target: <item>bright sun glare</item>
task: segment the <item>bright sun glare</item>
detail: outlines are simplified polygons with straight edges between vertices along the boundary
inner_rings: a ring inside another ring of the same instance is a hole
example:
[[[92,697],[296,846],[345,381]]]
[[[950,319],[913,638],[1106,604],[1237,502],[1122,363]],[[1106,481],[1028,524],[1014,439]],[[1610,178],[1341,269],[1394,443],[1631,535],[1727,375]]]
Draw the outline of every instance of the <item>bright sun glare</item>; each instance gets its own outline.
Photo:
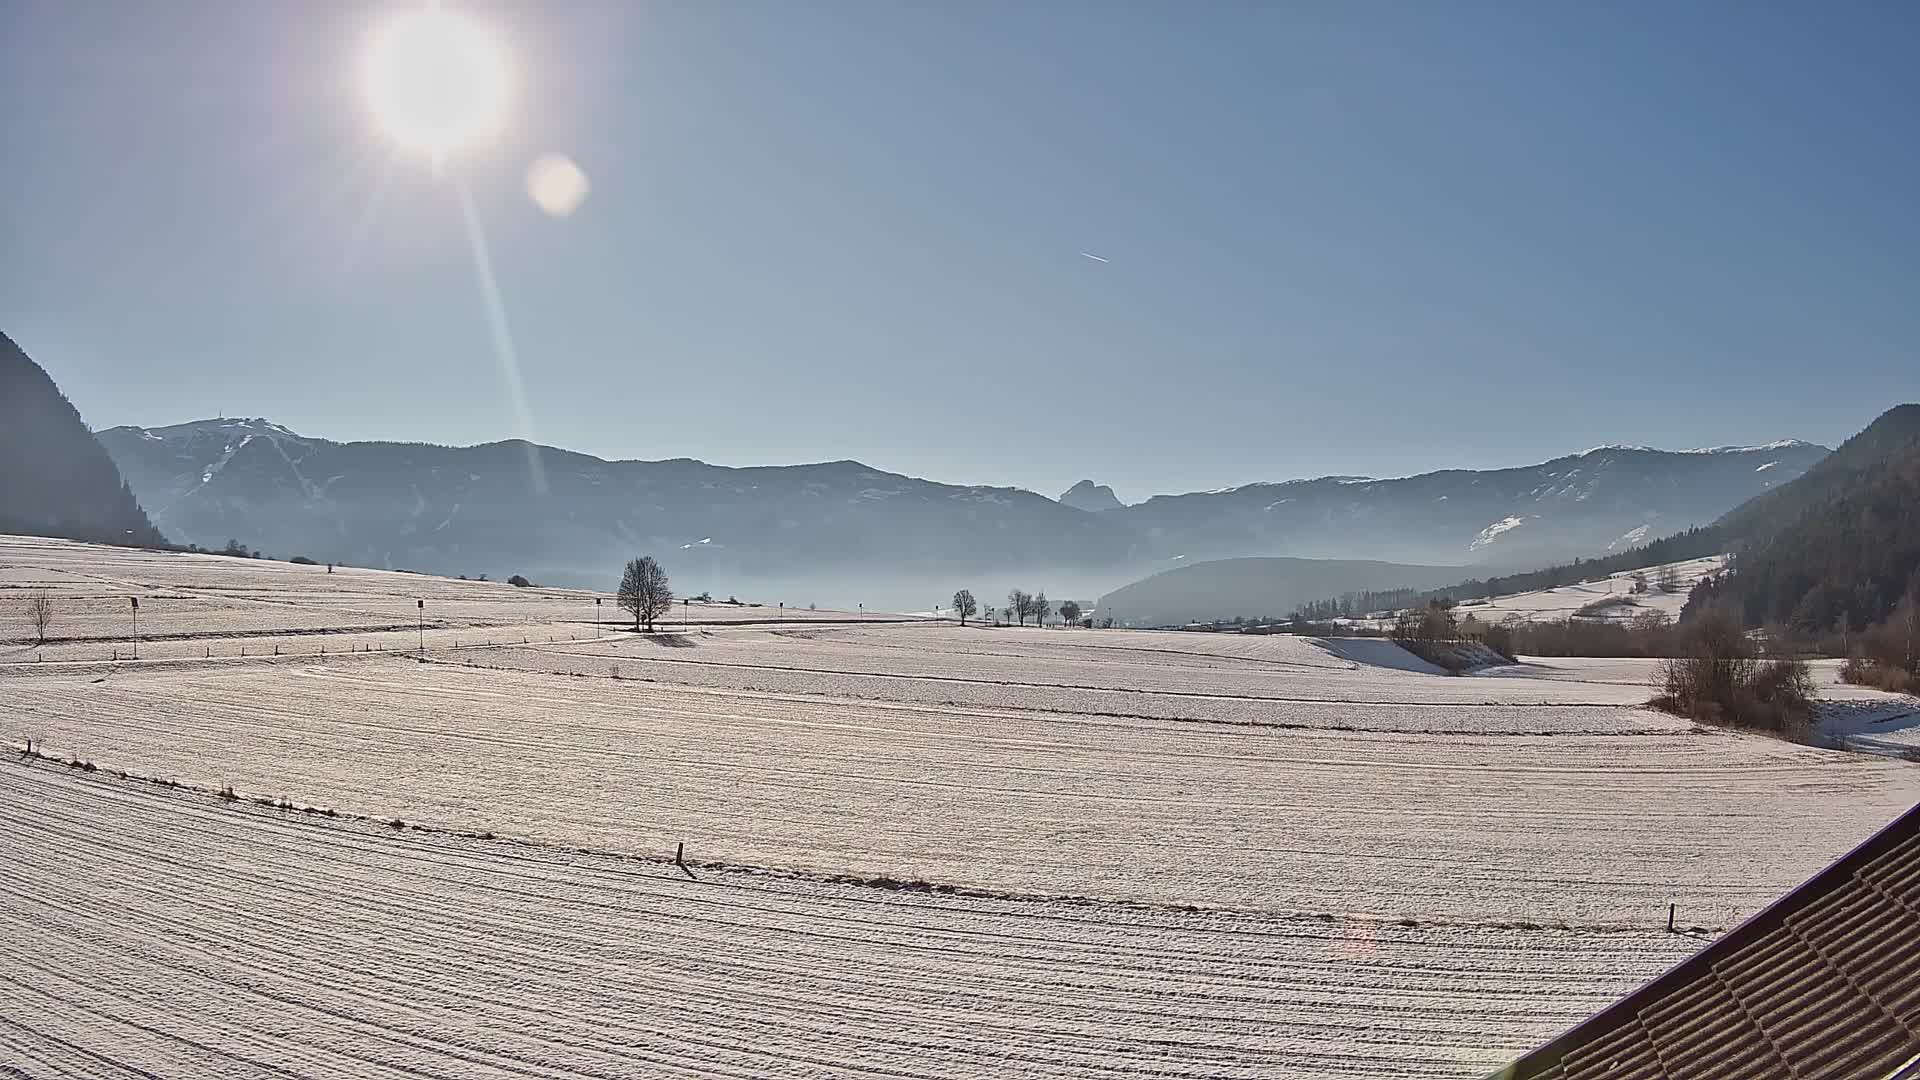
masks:
[[[434,8],[401,14],[380,28],[369,42],[363,71],[365,96],[380,126],[402,146],[438,157],[497,132],[504,118],[511,79],[505,52],[498,40],[475,22],[448,11]]]

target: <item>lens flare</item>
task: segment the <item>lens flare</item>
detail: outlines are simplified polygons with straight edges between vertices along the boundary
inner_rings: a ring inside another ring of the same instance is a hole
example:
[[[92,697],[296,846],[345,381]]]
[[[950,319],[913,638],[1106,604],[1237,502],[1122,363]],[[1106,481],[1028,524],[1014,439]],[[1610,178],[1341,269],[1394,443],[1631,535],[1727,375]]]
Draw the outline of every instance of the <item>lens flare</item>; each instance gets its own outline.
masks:
[[[574,161],[564,155],[548,154],[540,157],[530,165],[526,175],[526,185],[529,196],[544,212],[556,217],[564,217],[573,213],[590,193],[590,184],[586,175]]]

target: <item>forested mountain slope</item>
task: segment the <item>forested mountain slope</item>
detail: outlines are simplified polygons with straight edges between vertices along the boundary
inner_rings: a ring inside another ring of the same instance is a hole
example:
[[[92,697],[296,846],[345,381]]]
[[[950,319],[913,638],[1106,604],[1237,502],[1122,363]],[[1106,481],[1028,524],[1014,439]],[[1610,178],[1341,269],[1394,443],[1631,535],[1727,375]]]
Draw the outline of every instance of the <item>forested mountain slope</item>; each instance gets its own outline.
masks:
[[[33,534],[124,545],[155,546],[165,540],[144,513],[113,462],[51,377],[7,335],[0,333],[0,533]]]

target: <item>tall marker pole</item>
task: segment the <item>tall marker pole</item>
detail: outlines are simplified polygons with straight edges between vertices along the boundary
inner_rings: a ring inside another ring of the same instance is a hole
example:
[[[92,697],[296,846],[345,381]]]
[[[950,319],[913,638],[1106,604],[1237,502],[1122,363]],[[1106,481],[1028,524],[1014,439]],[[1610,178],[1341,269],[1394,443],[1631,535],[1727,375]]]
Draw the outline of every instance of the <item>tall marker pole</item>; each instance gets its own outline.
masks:
[[[424,599],[417,599],[417,604],[419,627],[419,653],[424,658]]]
[[[133,659],[138,659],[138,624],[137,620],[138,612],[138,597],[129,597],[130,601],[132,616]]]

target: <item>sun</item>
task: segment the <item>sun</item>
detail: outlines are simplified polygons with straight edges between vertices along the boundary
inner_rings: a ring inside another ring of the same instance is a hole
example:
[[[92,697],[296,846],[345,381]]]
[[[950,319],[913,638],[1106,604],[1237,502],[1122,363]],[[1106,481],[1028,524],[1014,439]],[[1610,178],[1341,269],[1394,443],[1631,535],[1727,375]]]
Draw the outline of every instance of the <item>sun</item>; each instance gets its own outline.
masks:
[[[503,123],[512,80],[506,54],[498,39],[472,20],[436,7],[398,15],[372,35],[364,57],[363,90],[378,124],[402,146],[437,158],[496,133]]]

